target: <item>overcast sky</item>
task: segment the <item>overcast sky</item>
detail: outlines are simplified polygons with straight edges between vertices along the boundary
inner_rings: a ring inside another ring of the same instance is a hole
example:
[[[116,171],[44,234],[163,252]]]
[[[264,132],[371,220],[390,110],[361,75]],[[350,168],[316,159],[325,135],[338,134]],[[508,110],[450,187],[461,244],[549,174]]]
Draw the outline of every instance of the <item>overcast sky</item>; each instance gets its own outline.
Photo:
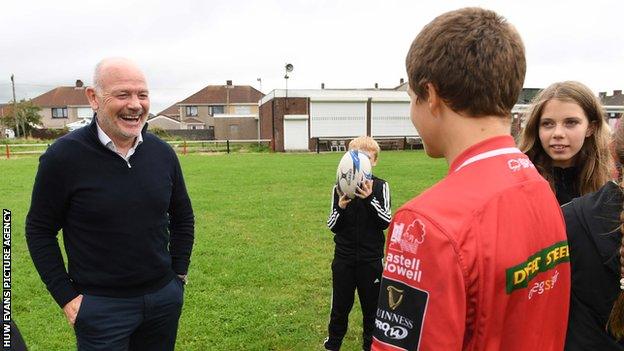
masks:
[[[319,88],[323,81],[327,88],[366,88],[378,83],[383,87],[395,87],[406,76],[404,61],[410,43],[424,25],[443,12],[465,6],[479,6],[496,10],[517,27],[526,45],[528,66],[525,87],[544,87],[552,82],[573,79],[585,83],[595,92],[623,89],[624,83],[624,1],[390,1],[324,1],[273,0],[253,1],[220,0],[200,1],[115,1],[23,0],[19,1],[2,1],[0,23],[0,103],[11,100],[10,74],[15,74],[17,99],[32,98],[59,85],[73,85],[77,78],[90,85],[94,65],[103,57],[122,56],[135,60],[145,71],[151,91],[152,105],[151,112],[155,113],[209,85],[223,84],[229,79],[240,85],[250,85],[260,88],[257,78],[262,78],[262,92],[284,88],[284,64],[293,63],[294,69],[288,83],[290,88]]]

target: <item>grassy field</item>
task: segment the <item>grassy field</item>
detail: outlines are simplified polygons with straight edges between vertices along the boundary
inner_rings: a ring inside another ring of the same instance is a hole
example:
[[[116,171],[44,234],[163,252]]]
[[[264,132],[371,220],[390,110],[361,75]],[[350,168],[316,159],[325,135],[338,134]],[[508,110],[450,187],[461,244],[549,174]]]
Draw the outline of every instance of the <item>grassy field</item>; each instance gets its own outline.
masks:
[[[333,253],[332,235],[325,224],[329,209],[330,192],[340,154],[260,154],[186,155],[180,157],[196,218],[196,236],[177,345],[177,350],[319,350],[326,333],[331,292],[330,265]],[[12,246],[13,314],[31,350],[76,350],[73,332],[41,281],[28,255],[24,237],[24,220],[27,212],[38,159],[33,156],[0,161],[0,207],[12,210],[13,220]],[[444,161],[428,159],[422,151],[383,152],[374,173],[388,181],[391,189],[393,210],[434,183],[444,175],[447,168]],[[343,350],[361,350],[361,322],[359,305],[356,301]]]

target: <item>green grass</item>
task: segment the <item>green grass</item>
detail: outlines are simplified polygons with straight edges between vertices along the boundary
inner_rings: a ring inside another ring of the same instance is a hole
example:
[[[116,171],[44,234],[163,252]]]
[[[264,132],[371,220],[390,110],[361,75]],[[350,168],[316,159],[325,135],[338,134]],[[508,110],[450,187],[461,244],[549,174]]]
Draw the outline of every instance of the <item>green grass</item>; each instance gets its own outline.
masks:
[[[177,350],[318,350],[326,334],[331,290],[330,264],[334,246],[331,233],[325,225],[330,203],[330,192],[340,154],[308,154],[239,153],[210,156],[191,154],[180,157],[196,217],[196,237],[177,345]],[[73,331],[40,280],[27,252],[24,236],[24,224],[38,160],[32,156],[6,160],[0,158],[0,206],[12,210],[13,220],[12,244],[13,314],[31,350],[76,350]],[[443,177],[447,168],[444,161],[428,159],[422,151],[383,151],[374,173],[390,183],[393,210]],[[357,301],[350,316],[350,325],[342,350],[361,350],[361,313]]]

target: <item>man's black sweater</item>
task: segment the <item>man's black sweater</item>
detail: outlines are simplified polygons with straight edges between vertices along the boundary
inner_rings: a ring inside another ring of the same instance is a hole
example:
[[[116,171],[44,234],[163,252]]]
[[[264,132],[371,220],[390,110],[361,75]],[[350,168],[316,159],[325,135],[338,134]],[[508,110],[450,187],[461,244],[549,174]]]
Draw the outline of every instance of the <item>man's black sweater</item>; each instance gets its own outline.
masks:
[[[98,138],[95,117],[92,123],[59,139],[42,155],[34,185],[31,205],[26,222],[26,237],[30,253],[37,269],[52,296],[61,307],[81,293],[104,296],[119,297],[138,296],[155,291],[167,284],[177,274],[187,274],[194,237],[194,217],[177,156],[169,145],[142,129],[143,140],[127,163],[120,156],[103,145]],[[66,272],[56,234],[61,228],[69,267]]]

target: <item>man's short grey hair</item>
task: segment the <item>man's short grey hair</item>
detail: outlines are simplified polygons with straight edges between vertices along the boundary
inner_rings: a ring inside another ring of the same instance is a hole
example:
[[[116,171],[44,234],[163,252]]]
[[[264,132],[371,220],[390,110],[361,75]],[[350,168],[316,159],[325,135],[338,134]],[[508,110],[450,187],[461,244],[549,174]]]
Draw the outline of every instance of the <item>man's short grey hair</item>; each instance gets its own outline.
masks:
[[[101,60],[95,67],[93,77],[93,87],[97,93],[101,93],[102,89],[101,75],[101,71],[103,64],[105,60]]]
[[[104,67],[108,64],[112,62],[127,62],[136,65],[132,60],[126,58],[120,57],[109,57],[111,58],[106,58],[97,63],[94,70],[93,79],[93,87],[97,93],[101,93],[103,88],[102,79],[102,72]]]

